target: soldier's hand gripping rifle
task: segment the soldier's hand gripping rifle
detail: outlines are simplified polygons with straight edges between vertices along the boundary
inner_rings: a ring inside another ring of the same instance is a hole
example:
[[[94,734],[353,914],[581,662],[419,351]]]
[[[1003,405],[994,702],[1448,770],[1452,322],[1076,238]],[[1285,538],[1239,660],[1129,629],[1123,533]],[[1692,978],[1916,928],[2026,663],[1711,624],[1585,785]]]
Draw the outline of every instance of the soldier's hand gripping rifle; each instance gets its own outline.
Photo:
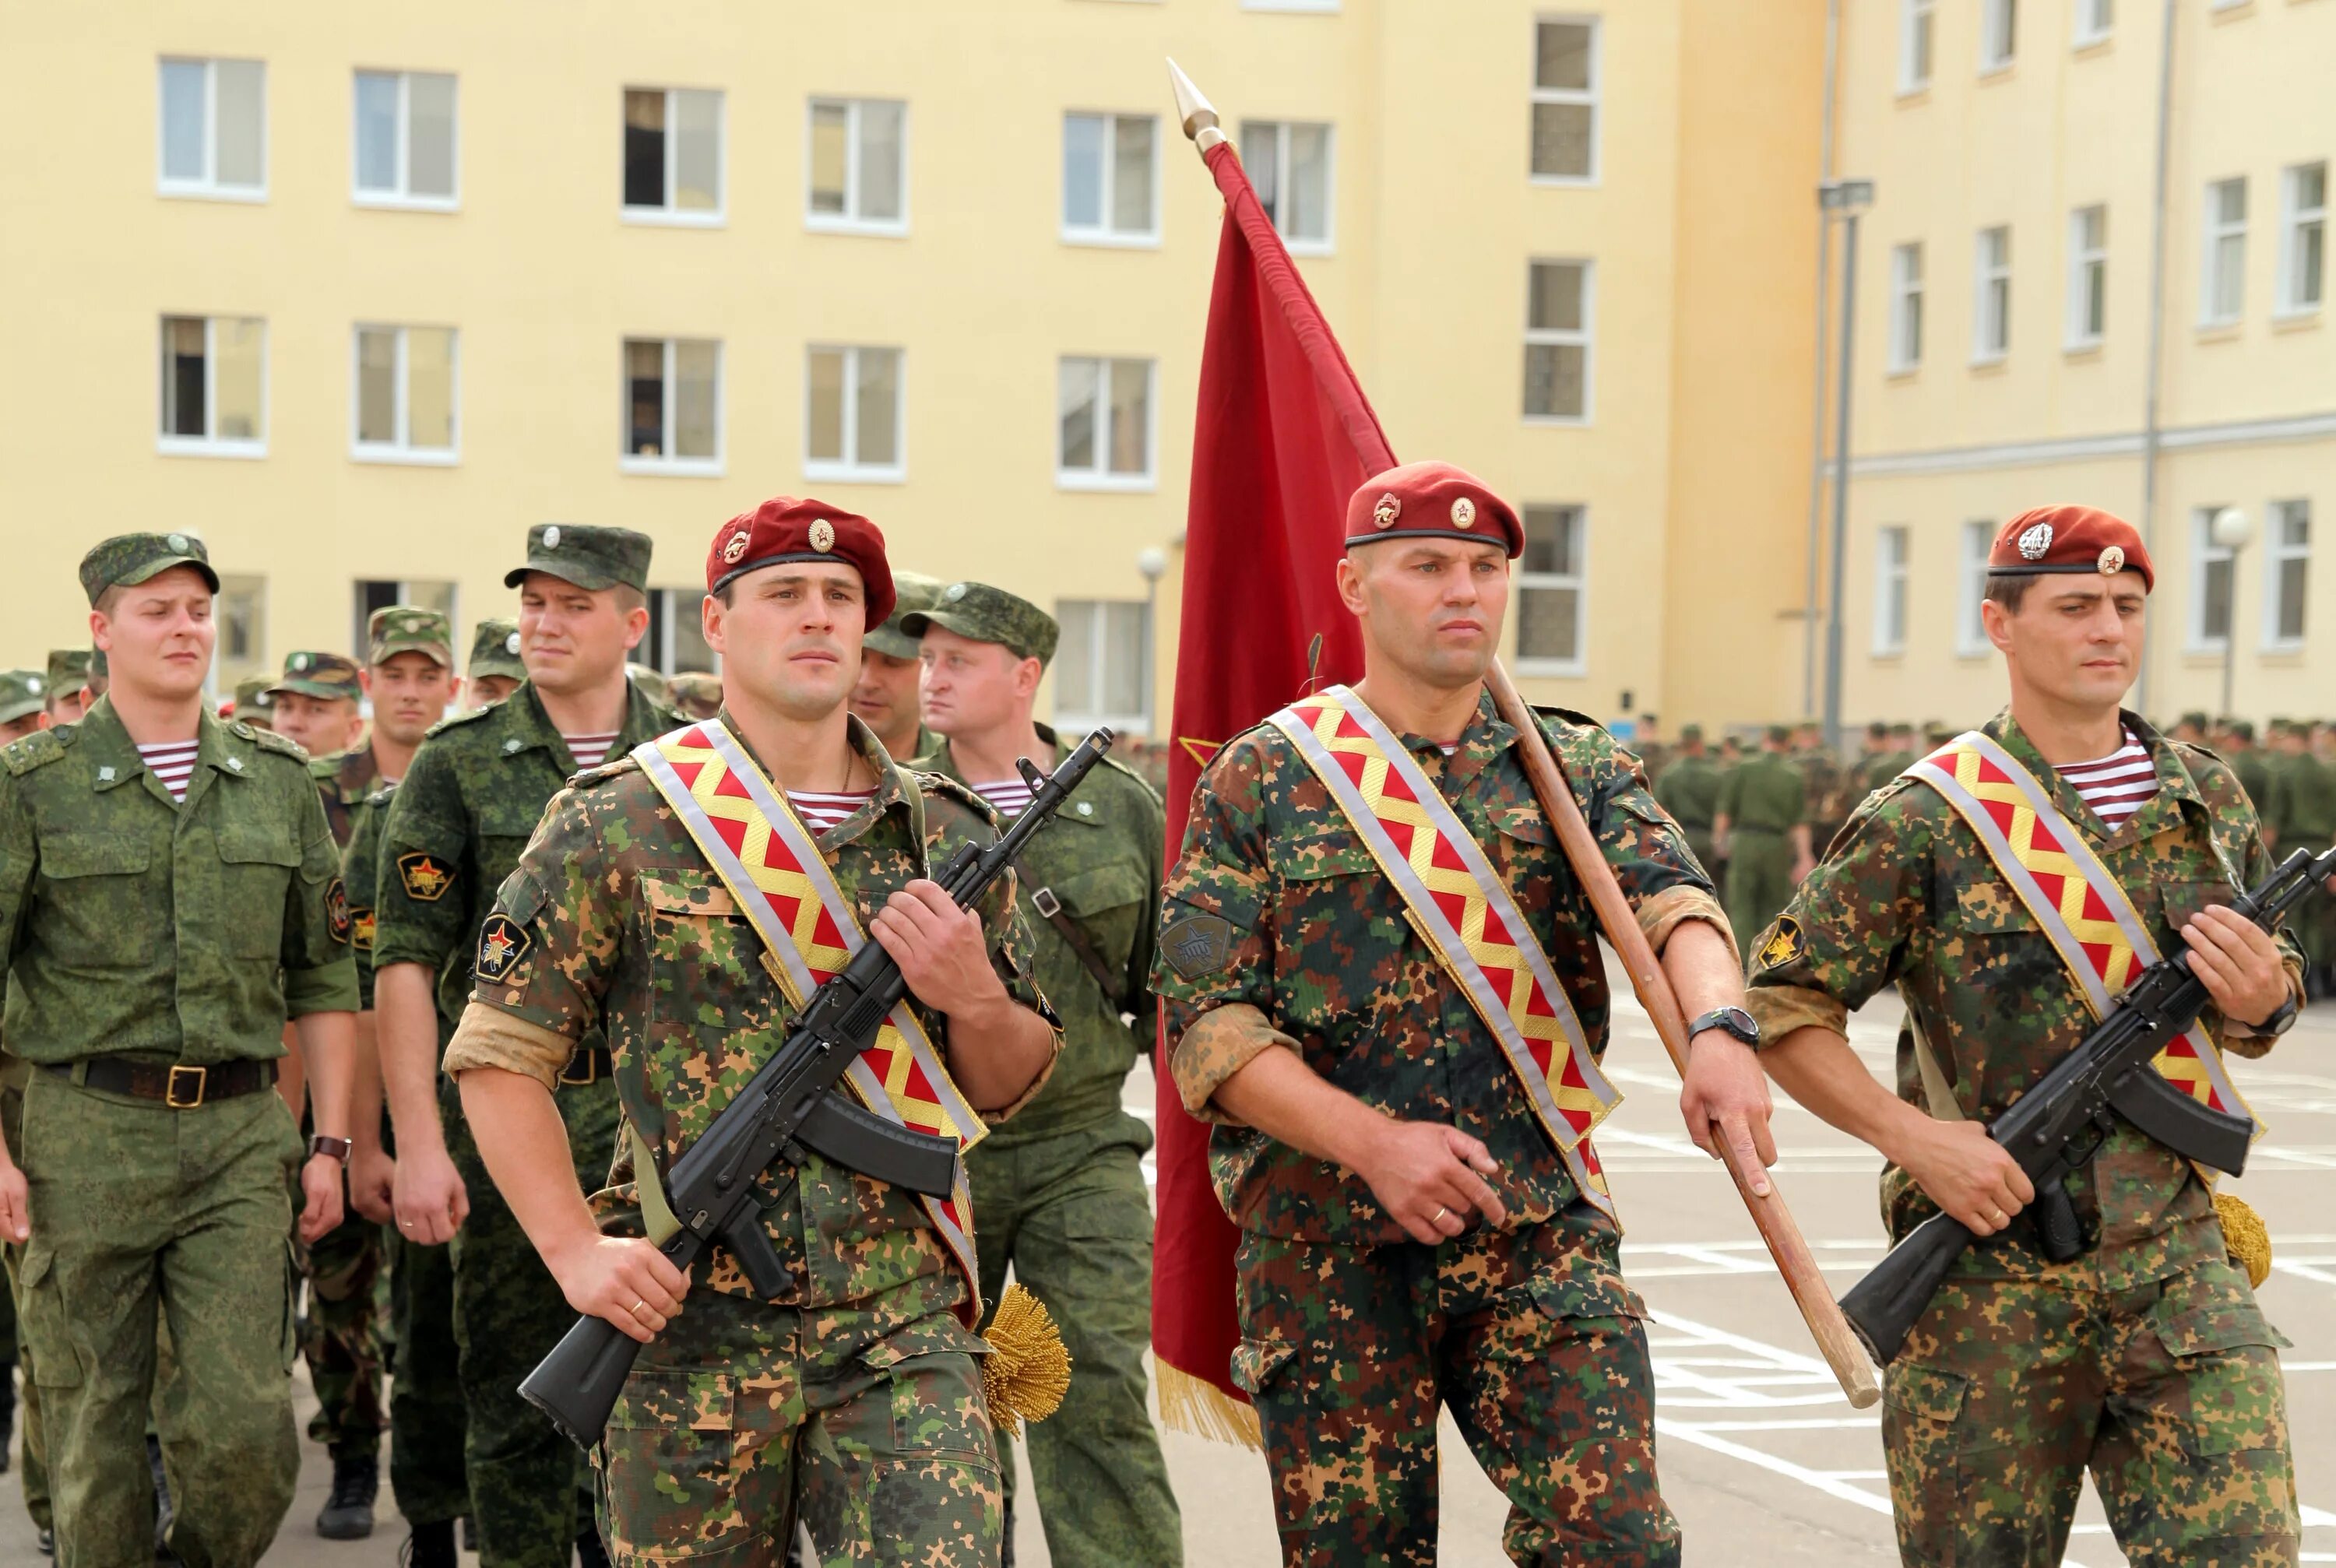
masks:
[[[718,1242],[732,1253],[756,1292],[766,1299],[779,1295],[788,1278],[764,1231],[758,1179],[775,1164],[774,1184],[784,1193],[809,1150],[835,1164],[920,1193],[946,1198],[954,1189],[959,1151],[956,1141],[907,1130],[861,1108],[835,1086],[908,990],[897,962],[872,939],[813,993],[783,1044],[673,1165],[664,1185],[678,1229],[660,1241],[660,1251],[678,1270],[686,1269]],[[640,1345],[602,1318],[584,1315],[519,1388],[571,1439],[588,1448],[599,1441]],[[1034,792],[1030,803],[989,848],[961,846],[934,880],[961,908],[976,904],[1112,745],[1114,734],[1098,727],[1048,776],[1022,758],[1017,765]],[[636,1173],[643,1182],[657,1180],[654,1169]]]
[[[2085,1038],[1988,1127],[1990,1135],[2013,1155],[2034,1186],[2037,1198],[2029,1209],[2040,1249],[2052,1261],[2068,1261],[2083,1251],[2082,1231],[2062,1178],[2089,1163],[2120,1117],[2184,1157],[2234,1175],[2243,1172],[2254,1124],[2249,1119],[2213,1110],[2169,1084],[2153,1065],[2157,1055],[2192,1027],[2211,999],[2183,950],[2145,969]],[[1918,1226],[1839,1302],[1851,1326],[1879,1362],[1889,1364],[1956,1260],[1976,1238],[1962,1223],[1942,1212]],[[2265,930],[2276,930],[2283,914],[2336,874],[2336,848],[2316,858],[2299,849],[2231,907]]]

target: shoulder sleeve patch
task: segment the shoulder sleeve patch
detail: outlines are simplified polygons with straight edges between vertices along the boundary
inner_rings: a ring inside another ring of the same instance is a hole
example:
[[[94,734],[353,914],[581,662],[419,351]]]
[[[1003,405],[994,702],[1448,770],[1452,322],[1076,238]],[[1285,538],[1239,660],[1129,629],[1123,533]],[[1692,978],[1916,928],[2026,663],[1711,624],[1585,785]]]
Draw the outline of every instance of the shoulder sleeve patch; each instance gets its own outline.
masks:
[[[4,763],[11,774],[22,774],[63,757],[67,741],[56,729],[34,731],[0,749],[0,763]]]
[[[358,907],[351,906],[349,910],[350,922],[348,940],[355,952],[370,955],[374,950],[376,929],[376,911],[369,907]]]
[[[443,898],[455,881],[453,871],[442,857],[424,852],[413,852],[398,857],[396,863],[402,886],[408,896],[419,902],[434,902]]]
[[[1190,982],[1222,970],[1230,959],[1233,948],[1233,929],[1230,921],[1220,916],[1195,911],[1185,912],[1161,930],[1161,950],[1180,976]]]
[[[483,979],[500,982],[532,947],[532,939],[528,930],[510,916],[499,911],[490,915],[482,925],[475,961],[476,973]]]
[[[346,944],[353,939],[354,917],[347,898],[345,883],[341,876],[336,875],[330,879],[326,891],[325,908],[329,933],[336,942]]]
[[[1764,969],[1775,969],[1795,961],[1806,953],[1806,936],[1797,919],[1788,914],[1778,918],[1756,956],[1759,967]]]

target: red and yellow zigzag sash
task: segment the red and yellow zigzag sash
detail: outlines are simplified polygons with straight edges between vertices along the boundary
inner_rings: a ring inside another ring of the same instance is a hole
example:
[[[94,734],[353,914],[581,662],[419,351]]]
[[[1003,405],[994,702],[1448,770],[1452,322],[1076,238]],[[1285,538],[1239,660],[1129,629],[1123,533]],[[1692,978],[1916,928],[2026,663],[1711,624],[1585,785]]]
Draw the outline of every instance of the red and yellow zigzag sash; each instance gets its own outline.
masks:
[[[2156,941],[2122,888],[2052,800],[2049,790],[1997,741],[1978,730],[1960,735],[1904,771],[1946,798],[1971,828],[2050,941],[2098,1019],[2141,969],[2160,959]],[[2169,1082],[2210,1108],[2237,1116],[2253,1115],[2225,1072],[2219,1050],[2202,1027],[2195,1026],[2160,1054],[2153,1065]]]
[[[630,754],[665,798],[765,945],[788,1003],[799,1010],[814,989],[842,969],[866,940],[810,832],[719,721],[706,720],[644,743]],[[847,1070],[846,1080],[867,1108],[915,1132],[954,1138],[962,1151],[986,1136],[988,1129],[954,1085],[934,1047],[905,1001],[894,1008],[874,1041]],[[920,1198],[968,1285],[960,1313],[968,1327],[979,1320],[981,1306],[969,1196],[961,1160],[950,1198]]]
[[[1336,687],[1273,714],[1268,721],[1289,738],[1325,785],[1402,899],[1412,923],[1496,1037],[1582,1194],[1612,1217],[1613,1202],[1589,1135],[1621,1098],[1601,1076],[1571,1001],[1500,875],[1406,747],[1349,688]]]

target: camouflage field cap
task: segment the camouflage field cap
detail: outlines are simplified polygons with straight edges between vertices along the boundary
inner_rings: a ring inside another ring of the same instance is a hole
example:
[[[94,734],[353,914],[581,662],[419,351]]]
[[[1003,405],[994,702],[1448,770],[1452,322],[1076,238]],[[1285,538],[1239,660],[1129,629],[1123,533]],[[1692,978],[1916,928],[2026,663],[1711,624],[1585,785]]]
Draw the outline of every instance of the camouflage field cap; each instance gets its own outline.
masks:
[[[529,531],[526,563],[506,573],[505,586],[517,589],[527,573],[538,570],[591,591],[624,584],[645,593],[653,542],[646,534],[620,528],[553,523],[537,525]]]
[[[996,587],[978,582],[959,581],[944,588],[935,607],[900,617],[899,628],[910,638],[921,638],[929,626],[938,626],[973,640],[1001,644],[1020,657],[1036,657],[1044,665],[1051,661],[1060,634],[1056,619],[1032,603]]]
[[[481,620],[476,627],[466,671],[467,678],[499,676],[525,680],[527,672],[520,655],[520,634],[515,621],[500,618]]]
[[[245,678],[237,684],[234,694],[234,710],[237,716],[248,718],[257,716],[264,717],[275,705],[270,688],[273,684],[271,678],[264,675],[255,675]]]
[[[79,570],[80,580],[92,607],[109,589],[137,585],[174,566],[193,565],[214,594],[219,589],[219,578],[210,565],[203,541],[190,532],[131,533],[113,536],[99,542],[85,554]]]
[[[43,672],[28,669],[15,669],[0,672],[0,724],[6,724],[44,710],[51,685]]]
[[[375,609],[368,619],[368,664],[377,666],[396,653],[410,651],[423,653],[444,668],[453,668],[451,622],[443,612],[415,606],[394,605]]]
[[[892,615],[881,626],[867,632],[863,640],[864,647],[897,658],[915,659],[920,654],[919,639],[901,630],[901,623],[906,615],[932,609],[939,604],[945,586],[939,579],[917,572],[896,569],[892,572],[896,599]]]
[[[93,650],[78,648],[52,649],[47,656],[45,674],[48,692],[72,694],[85,685],[92,667]]]
[[[364,695],[357,663],[345,656],[328,652],[296,651],[287,656],[282,676],[267,688],[270,698],[289,692],[326,700],[345,699],[359,702]]]
[[[707,672],[686,671],[667,677],[671,697],[676,704],[696,704],[717,707],[724,699],[724,690],[720,677]]]
[[[670,687],[665,675],[652,667],[637,662],[628,662],[626,667],[628,678],[634,686],[660,706],[669,706],[673,704]]]

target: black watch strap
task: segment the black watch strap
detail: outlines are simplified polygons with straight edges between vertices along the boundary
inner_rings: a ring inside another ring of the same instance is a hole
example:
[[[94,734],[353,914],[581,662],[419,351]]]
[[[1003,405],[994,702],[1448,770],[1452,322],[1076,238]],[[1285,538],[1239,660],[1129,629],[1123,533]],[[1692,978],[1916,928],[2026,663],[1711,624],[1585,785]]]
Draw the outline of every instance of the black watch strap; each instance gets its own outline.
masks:
[[[307,1152],[310,1156],[326,1155],[336,1159],[346,1165],[353,1151],[353,1140],[317,1134],[308,1139]]]
[[[1757,1047],[1762,1037],[1757,1023],[1747,1010],[1739,1007],[1728,1006],[1713,1009],[1695,1018],[1689,1026],[1688,1034],[1689,1040],[1708,1030],[1718,1029],[1727,1032],[1744,1043]]]
[[[2283,1035],[2299,1016],[2300,1008],[2292,991],[2276,1010],[2262,1022],[2250,1026],[2252,1034],[2257,1037],[2272,1037]]]

